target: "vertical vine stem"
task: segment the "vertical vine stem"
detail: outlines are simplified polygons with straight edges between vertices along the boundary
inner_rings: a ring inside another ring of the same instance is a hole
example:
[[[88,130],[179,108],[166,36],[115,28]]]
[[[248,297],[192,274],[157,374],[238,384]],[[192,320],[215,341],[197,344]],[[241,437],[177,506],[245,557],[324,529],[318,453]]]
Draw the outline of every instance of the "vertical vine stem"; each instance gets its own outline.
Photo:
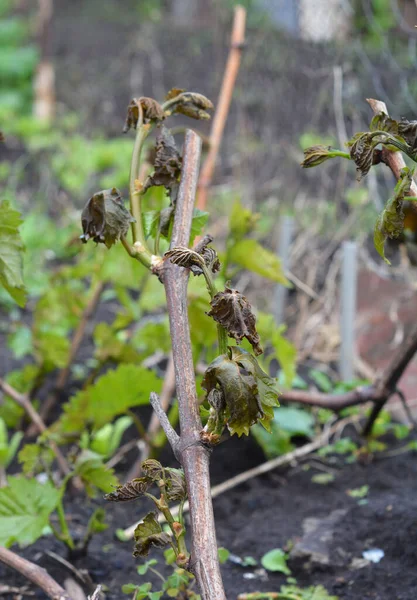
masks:
[[[179,411],[181,434],[177,453],[185,473],[190,509],[192,541],[192,554],[190,567],[195,574],[203,600],[226,600],[219,565],[209,475],[209,451],[201,444],[200,435],[202,427],[196,390],[187,307],[187,299],[188,271],[166,260],[164,272],[164,284],[166,293],[172,343]],[[171,247],[188,246],[195,197],[197,185],[201,150],[201,141],[198,135],[191,130],[187,130],[185,138],[182,173],[174,220]]]

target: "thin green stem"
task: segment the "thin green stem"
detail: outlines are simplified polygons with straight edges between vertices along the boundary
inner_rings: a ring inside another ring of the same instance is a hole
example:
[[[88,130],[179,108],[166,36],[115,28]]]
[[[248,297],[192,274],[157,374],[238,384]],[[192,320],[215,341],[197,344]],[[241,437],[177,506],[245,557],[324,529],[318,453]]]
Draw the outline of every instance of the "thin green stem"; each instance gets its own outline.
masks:
[[[219,350],[219,354],[227,354],[227,349],[228,345],[227,338],[227,333],[223,326],[217,323],[217,331]],[[206,281],[207,286],[211,299],[213,299],[217,292],[217,290],[210,272],[203,260],[201,264],[202,271]]]
[[[62,499],[61,498],[56,507],[56,510],[58,517],[61,529],[61,538],[68,546],[72,551],[75,547],[74,543],[71,535],[68,528],[62,503]]]
[[[124,236],[121,237],[121,242],[130,257],[134,258],[140,261],[143,265],[149,269],[153,266],[154,262],[160,260],[160,257],[151,254],[148,248],[146,247],[139,241],[135,243],[135,246],[131,246]]]
[[[330,158],[335,157],[340,157],[345,158],[349,160],[351,160],[351,157],[349,153],[338,150],[332,150],[334,149],[330,150],[328,155]]]
[[[151,572],[152,572],[160,578],[163,582],[165,585],[165,578],[160,574],[158,570],[152,567],[148,567]]]

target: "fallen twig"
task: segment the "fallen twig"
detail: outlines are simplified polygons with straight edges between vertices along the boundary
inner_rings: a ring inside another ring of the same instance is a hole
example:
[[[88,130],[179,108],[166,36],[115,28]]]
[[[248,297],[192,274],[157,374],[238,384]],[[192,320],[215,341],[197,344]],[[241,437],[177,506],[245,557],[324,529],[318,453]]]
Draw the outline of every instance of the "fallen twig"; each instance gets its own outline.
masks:
[[[63,587],[62,587],[48,574],[46,570],[14,553],[6,548],[0,547],[0,561],[6,565],[12,568],[20,573],[43,590],[51,600],[71,600],[70,597]]]

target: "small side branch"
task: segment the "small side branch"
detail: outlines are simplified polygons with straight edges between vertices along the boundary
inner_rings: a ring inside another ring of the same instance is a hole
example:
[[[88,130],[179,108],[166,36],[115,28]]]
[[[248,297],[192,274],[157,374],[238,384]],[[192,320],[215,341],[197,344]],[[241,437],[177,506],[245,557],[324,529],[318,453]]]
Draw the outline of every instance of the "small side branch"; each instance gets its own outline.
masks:
[[[6,548],[0,547],[0,560],[1,562],[17,571],[43,590],[51,600],[70,600],[70,597],[66,591],[48,574],[46,570],[31,562],[19,556]]]
[[[159,420],[161,426],[165,433],[169,443],[175,454],[177,454],[179,446],[180,438],[171,425],[164,409],[161,404],[160,398],[156,393],[152,392],[150,395],[150,402]]]
[[[12,398],[17,404],[23,408],[31,420],[36,429],[41,433],[47,430],[47,428],[43,420],[32,404],[28,396],[20,393],[3,379],[0,377],[0,388],[4,393]],[[61,452],[56,443],[52,440],[49,441],[51,447],[55,454],[59,467],[64,475],[68,475],[71,471],[71,470],[64,456]]]

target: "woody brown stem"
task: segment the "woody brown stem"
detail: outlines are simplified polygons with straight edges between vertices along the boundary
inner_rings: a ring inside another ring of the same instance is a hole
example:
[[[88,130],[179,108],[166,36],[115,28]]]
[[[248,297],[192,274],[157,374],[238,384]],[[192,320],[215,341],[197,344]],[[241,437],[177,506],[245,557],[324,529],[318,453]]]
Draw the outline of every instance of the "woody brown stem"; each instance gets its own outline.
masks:
[[[210,489],[209,466],[209,453],[199,440],[202,427],[196,390],[194,368],[192,356],[187,304],[188,271],[173,264],[169,260],[165,262],[164,281],[170,325],[178,402],[181,434],[177,453],[185,473],[190,508],[192,541],[192,557],[190,566],[195,574],[203,600],[226,600],[218,558],[213,510]],[[193,131],[187,130],[185,138],[183,163],[180,187],[176,207],[171,244],[171,249],[180,246],[188,246],[189,242],[193,208],[198,178],[198,172],[201,149],[201,140]]]
[[[47,596],[53,600],[70,600],[69,594],[50,576],[46,570],[31,562],[19,556],[6,548],[0,547],[0,561],[20,573],[44,591]]]
[[[206,208],[208,192],[212,179],[225,125],[227,118],[234,88],[241,61],[241,54],[244,46],[245,38],[246,9],[238,5],[235,9],[233,26],[231,38],[231,43],[229,55],[225,70],[210,134],[210,144],[208,153],[201,170],[198,185],[197,207],[202,210]]]

